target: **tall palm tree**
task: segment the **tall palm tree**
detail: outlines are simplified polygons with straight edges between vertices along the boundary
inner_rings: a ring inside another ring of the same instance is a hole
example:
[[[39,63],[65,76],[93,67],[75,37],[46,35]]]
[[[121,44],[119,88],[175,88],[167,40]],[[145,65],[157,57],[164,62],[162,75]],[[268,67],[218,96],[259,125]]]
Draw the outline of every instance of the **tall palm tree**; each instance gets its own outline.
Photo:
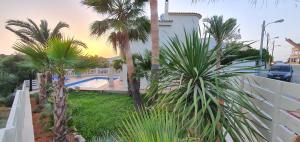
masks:
[[[108,16],[103,20],[99,21],[95,21],[91,26],[91,34],[99,37],[104,35],[105,33],[109,32],[108,41],[112,44],[114,49],[116,50],[118,49],[123,57],[125,56],[128,70],[128,89],[129,93],[133,96],[135,107],[139,109],[142,105],[142,101],[137,89],[135,85],[137,81],[133,78],[135,67],[134,69],[133,61],[130,49],[130,41],[140,41],[145,42],[147,39],[150,32],[150,23],[148,19],[144,15],[143,7],[144,3],[142,0],[138,0],[134,1],[130,0],[83,0],[83,4],[91,7],[101,14],[105,14]]]
[[[151,22],[151,35],[152,51],[152,55],[153,57],[151,63],[152,64],[151,67],[152,74],[151,85],[151,90],[155,92],[156,92],[158,84],[157,83],[158,78],[157,76],[159,68],[159,64],[158,60],[160,52],[159,45],[159,32],[158,21],[158,17],[157,0],[150,0],[150,4]],[[169,0],[165,0],[167,1]]]
[[[47,48],[46,52],[52,66],[52,72],[58,75],[58,80],[54,84],[54,90],[52,95],[54,99],[54,125],[53,130],[55,137],[54,141],[65,142],[67,141],[66,137],[67,131],[67,114],[66,116],[67,108],[67,102],[66,104],[68,94],[67,93],[64,85],[65,81],[65,68],[84,69],[92,66],[96,63],[89,61],[83,61],[82,58],[83,54],[81,49],[83,44],[78,44],[77,40],[69,39],[63,39],[55,38],[51,39],[47,42]]]
[[[27,20],[29,21],[13,20],[8,20],[6,23],[6,29],[16,34],[20,39],[23,43],[28,44],[27,48],[18,48],[26,45],[22,44],[19,44],[14,47],[14,49],[31,57],[32,60],[35,64],[40,70],[42,72],[40,78],[40,103],[43,104],[46,100],[47,96],[46,91],[46,83],[51,84],[52,80],[52,76],[48,69],[49,65],[49,61],[45,55],[45,50],[42,48],[46,48],[45,46],[48,40],[52,38],[62,38],[61,29],[70,27],[69,26],[69,25],[63,22],[59,22],[54,28],[51,32],[51,30],[48,26],[48,22],[45,20],[41,20],[39,27],[33,20],[29,19]],[[33,47],[33,50],[28,48]]]
[[[224,22],[223,16],[214,16],[210,18],[205,20],[206,23],[208,23],[208,25],[205,25],[207,29],[207,32],[211,34],[211,35],[215,40],[217,44],[216,46],[217,50],[217,68],[220,68],[221,61],[222,51],[223,42],[227,39],[231,37],[235,32],[237,28],[237,24],[236,19],[232,18],[230,18],[225,21]]]

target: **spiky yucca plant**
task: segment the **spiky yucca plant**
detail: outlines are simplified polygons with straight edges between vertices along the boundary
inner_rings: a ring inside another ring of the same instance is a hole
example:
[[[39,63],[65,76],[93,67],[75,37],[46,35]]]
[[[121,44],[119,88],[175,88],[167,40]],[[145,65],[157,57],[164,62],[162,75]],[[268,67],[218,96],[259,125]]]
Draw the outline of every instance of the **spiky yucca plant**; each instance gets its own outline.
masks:
[[[194,137],[197,141],[206,142],[226,141],[225,138],[227,134],[235,141],[253,141],[261,135],[255,129],[256,125],[247,118],[247,112],[251,112],[259,117],[264,117],[250,100],[250,96],[239,87],[239,83],[236,77],[242,74],[244,70],[249,70],[249,68],[237,68],[233,69],[234,64],[226,64],[217,69],[215,64],[218,64],[218,48],[209,48],[210,44],[209,37],[205,36],[201,39],[199,32],[194,31],[191,35],[185,34],[185,41],[180,41],[178,37],[171,38],[162,51],[161,62],[162,67],[159,87],[161,95],[154,97],[157,98],[154,104],[156,107],[165,108],[181,117],[182,121],[185,125],[185,129],[189,131],[189,137]],[[225,59],[235,51],[241,49],[241,46],[229,46],[224,49],[221,60]]]

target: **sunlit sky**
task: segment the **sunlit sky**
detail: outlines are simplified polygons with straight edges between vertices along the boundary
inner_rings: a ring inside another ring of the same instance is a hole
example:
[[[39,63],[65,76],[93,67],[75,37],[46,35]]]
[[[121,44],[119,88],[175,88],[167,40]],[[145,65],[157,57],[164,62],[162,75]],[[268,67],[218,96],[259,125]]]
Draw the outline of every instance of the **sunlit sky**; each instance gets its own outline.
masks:
[[[258,1],[256,5],[250,3],[251,0],[217,0],[213,3],[208,3],[207,0],[200,0],[196,3],[193,3],[192,0],[169,0],[169,12],[196,12],[201,14],[205,17],[209,17],[215,15],[222,15],[226,18],[232,17],[238,20],[239,27],[241,30],[242,40],[260,40],[261,25],[264,20],[271,22],[282,18],[286,21],[282,23],[274,24],[267,26],[267,31],[270,33],[271,37],[279,36],[281,38],[276,40],[276,46],[278,43],[282,47],[276,47],[274,52],[275,60],[286,60],[291,52],[291,46],[283,40],[287,37],[290,38],[299,43],[300,43],[300,3],[294,2],[297,0],[279,0],[278,4],[273,3],[276,0],[256,0]],[[86,43],[89,47],[87,53],[94,55],[99,55],[105,57],[117,56],[107,41],[106,37],[98,38],[90,36],[89,27],[94,20],[100,20],[104,18],[102,15],[98,14],[92,9],[85,6],[80,3],[81,0],[1,0],[0,5],[0,54],[12,54],[16,52],[11,47],[18,38],[12,33],[5,29],[5,22],[9,19],[14,19],[25,20],[29,18],[33,19],[38,24],[40,19],[46,19],[51,27],[53,27],[60,21],[67,22],[71,27],[62,31],[65,36],[73,37]],[[164,0],[159,0],[159,15],[164,11]],[[149,6],[147,3],[146,8],[147,15],[149,16]],[[259,48],[259,41],[253,45],[255,48]]]

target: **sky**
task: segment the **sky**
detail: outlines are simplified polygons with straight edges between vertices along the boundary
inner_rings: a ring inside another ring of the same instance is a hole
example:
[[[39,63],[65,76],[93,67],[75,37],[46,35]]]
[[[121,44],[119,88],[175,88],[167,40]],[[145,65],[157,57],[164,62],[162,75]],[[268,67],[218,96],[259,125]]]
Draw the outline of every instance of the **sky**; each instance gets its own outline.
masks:
[[[169,12],[193,12],[200,13],[204,18],[213,16],[214,15],[223,15],[225,19],[232,17],[237,19],[238,24],[241,31],[242,40],[253,40],[258,42],[252,46],[259,49],[259,41],[261,33],[261,26],[264,19],[268,23],[280,19],[285,19],[283,23],[272,24],[267,27],[265,31],[269,32],[271,37],[279,36],[280,38],[275,40],[277,46],[274,51],[275,60],[286,60],[291,52],[292,46],[285,42],[285,38],[292,38],[295,42],[300,43],[300,3],[295,0],[277,0],[277,5],[275,0],[257,0],[257,4],[253,5],[250,0],[215,0],[215,2],[207,2],[210,0],[199,0],[196,2],[191,2],[194,0],[169,0]],[[46,19],[51,27],[53,27],[60,21],[67,22],[71,27],[62,31],[65,36],[72,37],[86,43],[89,48],[86,52],[91,55],[99,55],[105,57],[117,56],[107,41],[106,36],[99,38],[94,37],[90,35],[89,27],[92,22],[96,20],[103,20],[104,16],[96,13],[94,10],[80,3],[81,0],[0,0],[0,54],[12,54],[16,52],[11,48],[18,38],[12,33],[5,29],[5,22],[10,19],[26,20],[27,18],[31,18],[37,23],[42,19]],[[164,0],[158,0],[159,15],[164,12]],[[149,4],[146,4],[145,9],[148,16],[150,15],[149,8]],[[202,24],[201,19],[199,24]]]

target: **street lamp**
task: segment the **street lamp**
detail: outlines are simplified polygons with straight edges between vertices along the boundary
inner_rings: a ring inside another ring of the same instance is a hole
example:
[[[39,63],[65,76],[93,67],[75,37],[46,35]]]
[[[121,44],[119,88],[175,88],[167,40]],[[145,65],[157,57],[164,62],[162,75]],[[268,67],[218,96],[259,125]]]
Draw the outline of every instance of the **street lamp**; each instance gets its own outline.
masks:
[[[271,55],[273,59],[274,57],[273,56],[274,48],[275,46],[280,47],[282,45],[275,45],[275,39],[273,42],[272,53]],[[269,65],[271,65],[271,58],[269,60]]]
[[[266,22],[264,19],[262,26],[261,38],[260,47],[260,55],[259,66],[262,66],[262,56],[263,44],[265,31],[266,27],[271,24],[276,23],[280,23],[284,22],[284,19],[279,19],[281,20],[277,20],[266,24]]]
[[[267,46],[266,44],[267,49],[267,53],[269,56],[269,44],[270,40],[274,40],[279,38],[279,36],[277,36],[270,38],[270,36],[268,32],[267,35]],[[265,61],[265,70],[267,67],[267,65]],[[270,64],[270,60],[272,59],[269,59],[269,66]],[[266,56],[267,56],[267,55],[266,54]],[[266,57],[265,58],[266,60]]]

